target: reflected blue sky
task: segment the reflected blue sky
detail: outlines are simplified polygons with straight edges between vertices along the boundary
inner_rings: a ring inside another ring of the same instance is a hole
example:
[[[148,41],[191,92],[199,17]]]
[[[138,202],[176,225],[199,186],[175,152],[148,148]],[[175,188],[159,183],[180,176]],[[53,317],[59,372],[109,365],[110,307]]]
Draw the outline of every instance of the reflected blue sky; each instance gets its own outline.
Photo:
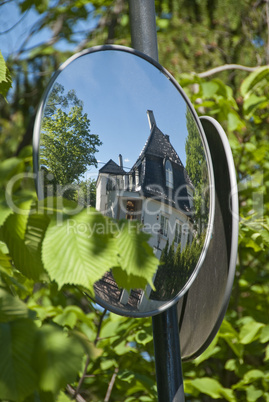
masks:
[[[72,62],[60,73],[56,82],[64,86],[65,94],[69,90],[74,89],[78,98],[84,102],[84,110],[91,122],[91,133],[98,134],[103,144],[95,157],[100,161],[98,169],[91,166],[86,176],[96,174],[101,167],[111,158],[118,164],[118,155],[122,154],[124,167],[131,168],[139,155],[150,133],[147,115],[147,110],[153,110],[157,126],[165,134],[170,135],[170,141],[176,150],[184,165],[186,160],[185,153],[185,143],[187,135],[186,120],[186,103],[179,91],[169,79],[157,68],[147,61],[133,54],[122,51],[106,50],[83,55]]]

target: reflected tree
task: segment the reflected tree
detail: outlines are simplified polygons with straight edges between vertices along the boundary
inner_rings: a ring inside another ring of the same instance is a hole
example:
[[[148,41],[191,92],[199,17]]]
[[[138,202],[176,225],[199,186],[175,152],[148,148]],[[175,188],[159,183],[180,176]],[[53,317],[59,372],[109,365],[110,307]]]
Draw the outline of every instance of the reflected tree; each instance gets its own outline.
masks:
[[[195,188],[194,203],[195,214],[194,219],[199,232],[203,231],[203,224],[207,225],[209,213],[209,186],[207,164],[201,139],[197,125],[189,109],[187,108],[186,116],[188,135],[185,145],[186,157],[186,170]]]
[[[173,241],[170,247],[168,240],[162,252],[160,259],[160,263],[154,283],[156,290],[151,292],[150,299],[164,301],[169,300],[177,295],[179,289],[183,289],[190,278],[196,267],[204,244],[204,234],[193,239],[192,243],[187,243],[183,250],[180,242],[175,250],[175,242]]]
[[[86,206],[96,207],[96,180],[91,178],[79,182],[79,186],[80,190],[78,194],[77,192],[76,198],[77,197],[75,200],[80,204]]]
[[[63,85],[57,82],[56,82],[53,87],[47,101],[46,106],[44,113],[45,118],[49,118],[50,117],[56,112],[58,108],[65,109],[71,108],[72,106],[76,106],[83,107],[83,101],[77,98],[75,91],[74,89],[70,90],[65,94],[64,92],[65,90]]]
[[[95,155],[98,151],[98,147],[102,145],[98,135],[90,133],[90,121],[87,114],[83,112],[83,102],[77,98],[74,90],[69,91],[65,95],[63,85],[56,84],[51,92],[42,122],[40,152],[40,164],[47,174],[51,172],[50,180],[50,184],[65,186],[73,184],[78,184],[81,177],[91,165],[97,166],[97,160]]]

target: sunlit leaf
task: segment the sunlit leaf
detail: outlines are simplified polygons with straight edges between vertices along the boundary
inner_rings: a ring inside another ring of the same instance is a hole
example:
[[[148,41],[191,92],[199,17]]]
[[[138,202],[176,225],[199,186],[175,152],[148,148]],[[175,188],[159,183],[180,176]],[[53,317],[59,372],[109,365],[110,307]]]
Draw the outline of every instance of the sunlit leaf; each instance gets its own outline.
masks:
[[[250,322],[246,324],[241,328],[239,336],[240,338],[240,342],[243,344],[248,344],[254,341],[258,337],[261,330],[264,326],[264,324],[263,323],[255,322]]]
[[[252,385],[246,388],[247,400],[249,402],[255,402],[263,395],[263,391],[257,389]]]
[[[152,248],[147,243],[149,236],[145,233],[139,230],[137,224],[130,221],[122,225],[119,235],[116,240],[116,244],[119,254],[119,262],[121,269],[133,278],[133,285],[130,280],[128,284],[132,288],[140,287],[144,287],[146,282],[150,284],[153,289],[154,287],[152,280],[153,276],[156,271],[160,261],[154,256]],[[141,277],[141,284],[140,282]]]
[[[253,114],[258,107],[263,105],[267,100],[268,99],[264,96],[258,96],[255,94],[251,94],[244,102],[243,106],[246,113],[247,114]]]
[[[16,157],[12,157],[0,163],[0,182],[3,183],[7,183],[12,177],[15,181],[14,177],[15,175],[23,172],[24,170],[24,164],[22,159]]]
[[[194,363],[198,366],[200,364],[204,361],[213,356],[221,350],[222,349],[218,346],[216,346],[216,345],[218,341],[218,337],[216,336],[212,343],[209,346],[198,358],[196,358]]]
[[[265,377],[265,373],[260,370],[254,369],[255,370],[251,370],[246,373],[243,378],[243,382],[246,384],[252,383],[254,381],[258,379],[261,379]]]
[[[135,338],[137,342],[142,344],[145,345],[151,341],[152,341],[153,337],[152,334],[144,330],[139,330],[141,331],[136,332]]]
[[[259,68],[250,74],[243,82],[241,86],[241,92],[244,97],[251,89],[252,89],[261,81],[265,78],[268,78],[269,74],[269,68],[268,66],[264,66]]]
[[[1,50],[0,53],[0,93],[5,99],[8,92],[12,85],[12,82],[10,73],[5,63],[5,61],[2,55]]]
[[[93,284],[98,280],[117,263],[117,258],[112,237],[110,233],[109,224],[108,220],[100,214],[88,213],[86,209],[78,214],[71,217],[58,226],[56,221],[51,222],[46,233],[43,245],[43,260],[50,277],[56,281],[61,288],[66,283],[80,285],[90,290],[93,290]]]
[[[260,336],[260,340],[263,344],[264,343],[269,341],[269,325],[266,325],[266,326],[262,328]]]
[[[18,270],[28,277],[37,280],[44,271],[43,265],[41,259],[41,246],[45,231],[49,221],[47,216],[40,214],[30,214],[32,199],[30,199],[19,205],[20,213],[12,214],[6,220],[3,229],[4,238],[9,249],[9,252]]]
[[[198,391],[207,395],[208,395],[214,399],[216,399],[220,398],[223,394],[222,392],[224,389],[220,383],[216,380],[211,378],[203,377],[205,378],[197,378],[191,381],[191,386],[198,390]],[[232,391],[230,391],[230,399],[227,400],[234,400],[233,398]]]
[[[69,398],[65,393],[61,391],[58,397],[57,398],[57,402],[69,402],[71,401],[71,397]]]
[[[203,95],[205,98],[209,98],[211,97],[218,91],[219,87],[218,83],[213,81],[208,81],[210,82],[204,82],[200,85],[202,86]]]

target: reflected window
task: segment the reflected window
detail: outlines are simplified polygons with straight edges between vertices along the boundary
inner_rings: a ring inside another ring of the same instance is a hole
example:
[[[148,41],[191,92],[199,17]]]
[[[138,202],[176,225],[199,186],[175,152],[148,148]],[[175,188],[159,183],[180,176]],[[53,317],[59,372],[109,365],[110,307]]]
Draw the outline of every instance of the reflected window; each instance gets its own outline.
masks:
[[[189,226],[186,222],[186,224],[184,224],[182,228],[182,232],[185,238],[185,244],[187,245],[189,242]]]
[[[135,186],[138,187],[139,185],[139,172],[137,169],[135,172]]]
[[[161,216],[161,227],[160,232],[163,236],[167,237],[168,233],[168,218],[162,215]]]
[[[178,222],[176,222],[175,229],[175,237],[174,239],[175,243],[179,244],[181,241],[181,224]]]
[[[193,199],[193,190],[189,187],[187,187],[187,191],[189,200],[190,208],[193,208],[194,204]]]
[[[133,179],[132,175],[129,175],[129,188],[131,192],[133,189]]]
[[[115,180],[113,178],[109,178],[108,176],[106,187],[106,191],[108,192],[116,190],[115,189]]]
[[[135,212],[136,210],[136,202],[131,200],[128,200],[126,204],[126,209],[127,213],[126,214],[126,219],[131,220],[137,219],[136,218]]]
[[[166,181],[166,186],[170,188],[173,188],[173,174],[172,165],[170,161],[168,160],[166,160],[165,165]]]

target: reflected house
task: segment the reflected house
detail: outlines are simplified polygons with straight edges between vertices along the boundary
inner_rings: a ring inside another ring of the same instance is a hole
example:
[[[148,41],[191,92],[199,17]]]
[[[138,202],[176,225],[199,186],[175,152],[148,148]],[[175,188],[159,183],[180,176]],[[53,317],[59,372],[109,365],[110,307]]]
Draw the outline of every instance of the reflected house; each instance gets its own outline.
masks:
[[[192,243],[193,233],[193,219],[194,215],[193,200],[194,188],[183,164],[170,141],[169,136],[164,134],[157,126],[153,111],[147,110],[150,134],[136,162],[131,169],[124,168],[121,154],[118,164],[111,159],[99,170],[96,189],[96,208],[104,214],[115,219],[127,219],[140,221],[144,231],[151,234],[149,243],[159,259],[166,244],[174,244],[175,250],[179,247],[183,250],[188,242]],[[161,306],[164,300],[168,300],[184,285],[180,283],[181,276],[178,270],[166,274],[166,265],[161,265],[153,281],[157,290],[153,292],[149,284],[145,291],[139,289],[133,290],[129,293],[125,290],[119,290],[110,272],[107,272],[101,280],[95,284],[95,293],[115,307],[125,305],[129,311],[134,310],[146,311]]]
[[[162,250],[169,240],[170,246],[174,240],[175,249],[180,242],[182,251],[187,243],[192,241],[193,200],[194,188],[184,166],[170,141],[169,135],[165,135],[157,126],[153,112],[149,109],[147,113],[149,122],[150,134],[136,162],[129,171],[123,167],[122,156],[119,154],[119,165],[111,159],[99,170],[96,191],[96,208],[106,215],[116,219],[134,219],[140,221],[143,225],[143,230],[151,234],[149,243],[153,248],[158,258],[160,258]]]

